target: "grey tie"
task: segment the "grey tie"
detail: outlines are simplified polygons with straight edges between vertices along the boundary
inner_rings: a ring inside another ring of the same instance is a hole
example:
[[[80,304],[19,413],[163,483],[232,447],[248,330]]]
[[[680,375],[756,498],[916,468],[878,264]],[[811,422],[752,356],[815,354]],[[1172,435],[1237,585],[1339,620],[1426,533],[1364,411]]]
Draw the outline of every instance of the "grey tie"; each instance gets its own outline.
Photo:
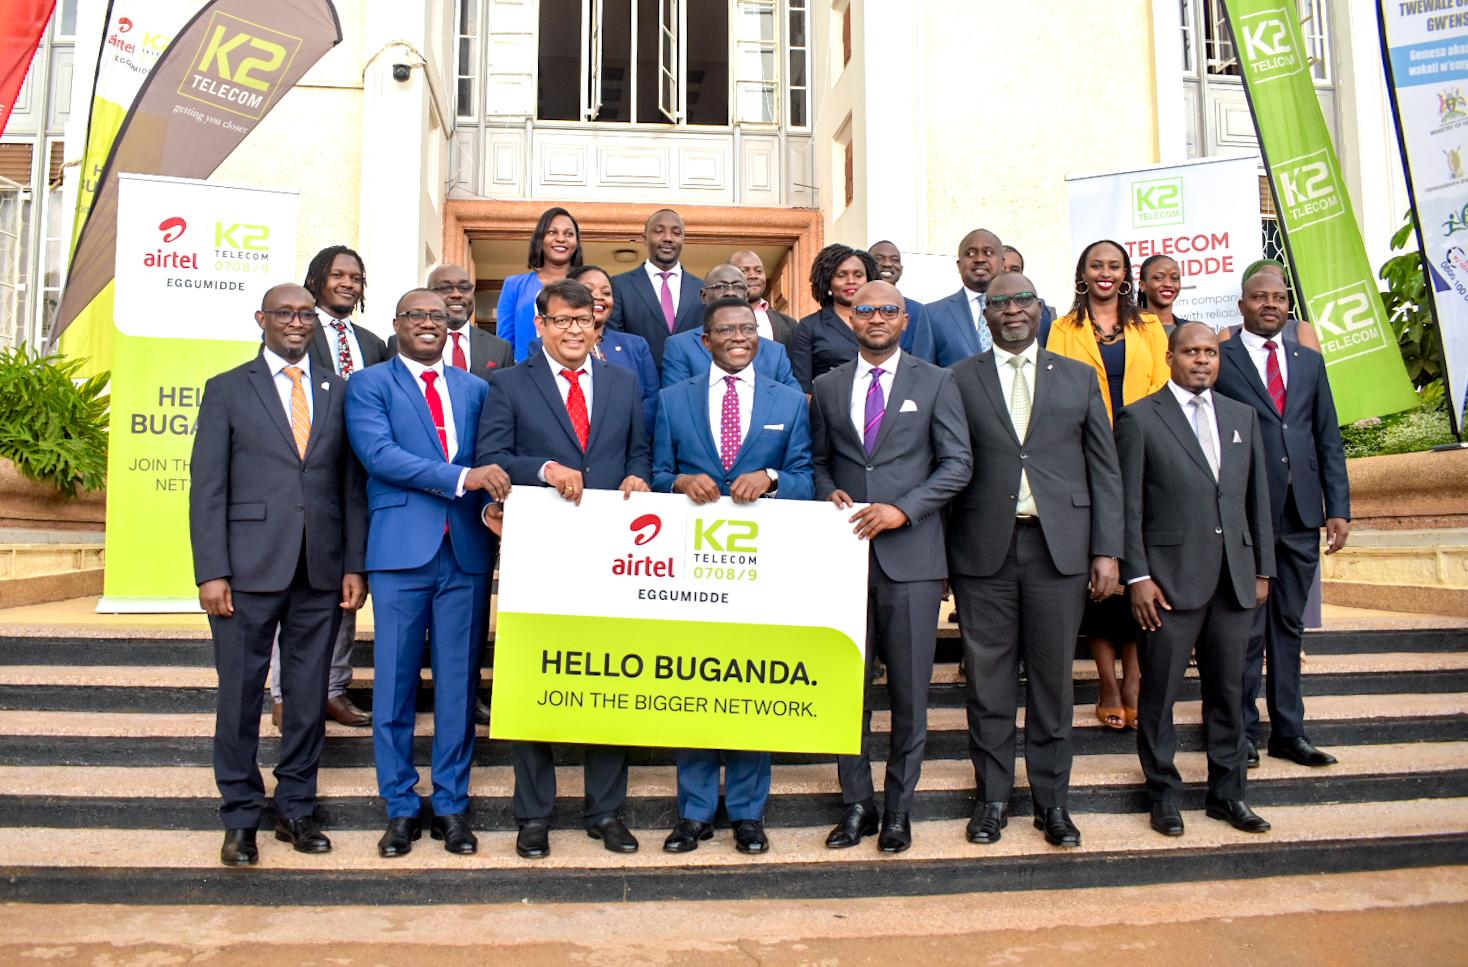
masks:
[[[1192,423],[1199,443],[1214,478],[1217,479],[1219,475],[1219,461],[1212,419],[1205,398],[1198,394],[1188,401],[1192,411]]]
[[[1031,414],[1032,401],[1025,369],[1029,359],[1019,354],[1008,359],[1006,363],[1014,368],[1014,373],[1009,404],[1011,418],[1017,438],[1023,443],[1026,437]],[[1031,492],[1026,475],[1022,469],[1019,487],[1018,501],[1022,503],[1030,498]]]

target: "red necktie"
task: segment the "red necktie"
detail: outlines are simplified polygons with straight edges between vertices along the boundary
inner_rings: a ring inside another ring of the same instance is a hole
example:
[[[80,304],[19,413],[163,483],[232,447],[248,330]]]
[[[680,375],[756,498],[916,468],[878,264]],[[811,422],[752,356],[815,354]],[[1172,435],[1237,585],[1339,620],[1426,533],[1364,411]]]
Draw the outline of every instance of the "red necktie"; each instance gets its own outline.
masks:
[[[1277,344],[1272,340],[1266,340],[1263,345],[1268,353],[1266,365],[1267,389],[1279,413],[1283,415],[1285,409],[1287,396],[1286,389],[1277,354]]]
[[[462,370],[468,370],[468,365],[461,341],[462,333],[456,332],[451,332],[450,335],[453,340],[452,357],[451,361],[453,366]]]
[[[730,470],[736,461],[741,445],[739,402],[736,386],[738,376],[727,375],[723,377],[726,384],[726,390],[722,401],[720,451],[722,465],[725,471]]]
[[[569,417],[583,452],[587,449],[589,437],[589,417],[585,397],[578,381],[583,372],[562,369],[559,374],[570,382],[570,386],[566,402]]]
[[[435,383],[438,378],[438,374],[430,370],[426,370],[420,375],[425,384],[425,398],[442,446],[446,459],[451,459],[446,430],[445,415],[441,398],[435,387]]]

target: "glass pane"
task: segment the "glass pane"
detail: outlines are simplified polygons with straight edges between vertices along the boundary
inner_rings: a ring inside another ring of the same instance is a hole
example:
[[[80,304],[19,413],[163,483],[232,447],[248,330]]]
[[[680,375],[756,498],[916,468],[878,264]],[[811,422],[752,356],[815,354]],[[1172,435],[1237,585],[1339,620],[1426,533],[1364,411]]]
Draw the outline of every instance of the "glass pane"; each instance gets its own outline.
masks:
[[[683,91],[685,116],[684,123],[690,125],[722,126],[728,124],[731,116],[730,72],[732,67],[729,43],[730,30],[734,25],[730,17],[731,5],[705,1],[685,4],[686,30],[685,40],[686,72]]]
[[[457,114],[461,116],[470,116],[473,112],[473,78],[459,78],[457,83],[456,108]]]
[[[474,8],[476,0],[460,0],[459,9],[459,33],[474,35],[477,31],[477,19]]]
[[[789,12],[789,46],[794,47],[806,47],[806,13],[802,10],[793,9],[793,3],[792,8]]]
[[[736,96],[740,121],[754,123],[774,123],[777,119],[776,111],[777,85],[770,83],[741,82],[737,84]]]
[[[806,115],[806,106],[807,100],[806,91],[802,89],[792,89],[790,93],[790,126],[796,128],[804,128],[808,122]]]
[[[742,0],[737,11],[738,21],[737,38],[742,41],[760,41],[771,43],[775,41],[775,10],[772,4],[755,3],[748,0]]]
[[[763,49],[741,46],[739,53],[739,60],[737,77],[741,80],[750,81],[758,80],[767,81],[777,81],[776,51],[772,48]]]
[[[790,60],[789,83],[792,87],[807,87],[806,72],[806,58],[804,50],[796,50],[791,52]]]
[[[75,34],[77,16],[78,0],[62,0],[56,9],[57,33],[61,36],[71,36]]]
[[[549,120],[578,120],[581,106],[581,59],[583,45],[580,0],[541,0],[538,60],[538,93],[537,114],[539,118]]]

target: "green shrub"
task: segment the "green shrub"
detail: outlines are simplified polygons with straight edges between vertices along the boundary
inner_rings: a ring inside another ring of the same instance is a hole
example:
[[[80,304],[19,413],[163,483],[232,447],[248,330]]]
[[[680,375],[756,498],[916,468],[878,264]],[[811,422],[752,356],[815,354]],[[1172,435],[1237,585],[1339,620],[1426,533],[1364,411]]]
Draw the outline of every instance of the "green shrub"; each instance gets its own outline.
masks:
[[[78,490],[101,490],[106,484],[109,397],[103,393],[111,374],[103,373],[78,382],[74,377],[83,360],[35,355],[23,346],[0,351],[0,456],[11,460],[25,476],[51,485],[68,496],[76,496]]]
[[[1342,428],[1345,454],[1348,458],[1423,451],[1437,446],[1456,442],[1448,417],[1447,403],[1442,391],[1442,382],[1438,380],[1423,388],[1420,395],[1424,401],[1416,408],[1379,419],[1364,420]]]

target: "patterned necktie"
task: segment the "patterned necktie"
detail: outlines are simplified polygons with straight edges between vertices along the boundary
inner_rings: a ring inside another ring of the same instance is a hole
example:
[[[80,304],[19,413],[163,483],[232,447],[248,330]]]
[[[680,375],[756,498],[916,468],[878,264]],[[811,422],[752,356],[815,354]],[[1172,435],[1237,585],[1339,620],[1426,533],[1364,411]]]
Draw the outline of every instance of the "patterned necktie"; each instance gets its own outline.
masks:
[[[451,458],[446,429],[445,415],[440,395],[434,385],[440,375],[430,370],[426,370],[421,374],[421,378],[425,384],[425,398],[437,432],[446,460]]]
[[[342,321],[334,321],[330,324],[337,330],[337,368],[340,376],[349,377],[354,370],[350,346],[347,336],[347,324]]]
[[[871,382],[866,395],[863,422],[863,445],[869,457],[874,452],[885,412],[885,401],[879,378],[886,372],[881,367],[874,367],[870,370]]]
[[[992,335],[984,318],[983,313],[986,302],[986,295],[982,293],[977,293],[971,302],[974,307],[975,324],[980,353],[989,351],[993,346]]]
[[[1266,373],[1268,391],[1279,413],[1283,415],[1286,404],[1287,394],[1277,352],[1277,344],[1272,340],[1266,340],[1263,345],[1267,352]]]
[[[666,324],[670,333],[674,331],[676,324],[676,314],[669,282],[669,278],[674,274],[670,271],[658,273],[662,280],[660,298],[661,307]]]
[[[1217,479],[1219,474],[1219,462],[1212,419],[1205,401],[1201,395],[1196,395],[1188,402],[1192,408],[1192,422],[1199,443],[1214,478]]]
[[[453,366],[462,370],[468,370],[468,365],[466,356],[461,341],[462,333],[458,332],[451,332],[450,335],[453,341],[452,354],[451,362]]]
[[[1017,438],[1023,443],[1026,437],[1031,415],[1032,401],[1025,368],[1029,361],[1026,357],[1017,355],[1010,358],[1007,362],[1014,370],[1009,404],[1011,418]],[[1018,504],[1029,500],[1031,493],[1026,474],[1022,468],[1018,494]]]
[[[585,397],[578,378],[584,373],[563,368],[559,374],[570,382],[566,403],[569,417],[583,452],[587,449],[589,438],[589,416]]]
[[[725,471],[729,471],[736,461],[742,444],[742,437],[740,425],[739,399],[736,387],[738,376],[728,375],[722,377],[727,386],[722,401],[720,447],[721,462]]]
[[[292,434],[300,457],[304,460],[308,445],[311,427],[310,413],[304,387],[302,382],[303,372],[299,367],[287,366],[282,370],[292,381],[290,408]]]

